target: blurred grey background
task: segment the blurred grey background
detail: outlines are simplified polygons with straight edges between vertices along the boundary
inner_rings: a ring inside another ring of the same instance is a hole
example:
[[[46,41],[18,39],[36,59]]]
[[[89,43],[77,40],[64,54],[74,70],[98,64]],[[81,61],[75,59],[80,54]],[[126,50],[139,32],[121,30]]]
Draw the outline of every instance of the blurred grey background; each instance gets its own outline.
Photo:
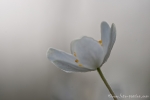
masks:
[[[0,0],[0,100],[114,100],[108,97],[109,93],[96,71],[84,73],[73,73],[69,74],[62,71],[53,65],[46,57],[46,52],[49,47],[54,47],[70,53],[70,44],[72,40],[85,36],[93,37],[97,40],[99,40],[101,36],[100,31],[100,23],[103,21],[107,21],[111,26],[111,23],[115,23],[117,30],[117,39],[109,59],[103,66],[102,70],[109,83],[117,95],[150,95],[150,45],[150,0]],[[150,96],[149,98],[131,98],[135,100],[150,100]],[[129,100],[129,98],[121,98],[118,100]]]

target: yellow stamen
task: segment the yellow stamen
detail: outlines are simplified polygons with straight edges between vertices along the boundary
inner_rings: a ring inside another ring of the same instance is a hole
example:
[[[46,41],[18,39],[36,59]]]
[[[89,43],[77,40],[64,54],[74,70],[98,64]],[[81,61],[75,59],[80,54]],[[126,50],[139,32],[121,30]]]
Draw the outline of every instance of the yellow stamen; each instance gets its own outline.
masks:
[[[82,64],[78,64],[79,67],[82,67]]]
[[[74,61],[77,63],[80,61],[77,59]]]
[[[76,57],[76,52],[74,52],[74,56]]]
[[[102,40],[100,40],[98,41],[101,46],[102,44]]]

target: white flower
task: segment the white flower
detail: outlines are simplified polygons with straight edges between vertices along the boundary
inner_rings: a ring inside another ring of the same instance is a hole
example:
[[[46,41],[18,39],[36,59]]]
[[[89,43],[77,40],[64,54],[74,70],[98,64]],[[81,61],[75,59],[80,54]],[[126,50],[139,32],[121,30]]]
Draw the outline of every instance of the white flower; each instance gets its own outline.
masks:
[[[106,62],[109,57],[111,50],[115,42],[116,38],[116,29],[114,24],[113,23],[110,29],[109,25],[105,22],[102,22],[101,25],[101,40],[99,41],[97,41],[90,37],[85,36],[80,39],[75,40],[71,42],[71,54],[53,48],[49,48],[47,52],[47,56],[50,61],[56,66],[62,69],[63,71],[68,72],[82,72],[93,71],[100,67]]]

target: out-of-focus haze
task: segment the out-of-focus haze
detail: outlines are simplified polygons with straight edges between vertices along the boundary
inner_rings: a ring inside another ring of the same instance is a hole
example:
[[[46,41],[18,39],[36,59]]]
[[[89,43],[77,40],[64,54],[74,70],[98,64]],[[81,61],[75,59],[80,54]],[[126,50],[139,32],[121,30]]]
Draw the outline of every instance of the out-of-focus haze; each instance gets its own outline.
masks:
[[[150,95],[150,19],[150,0],[0,0],[0,100],[114,100],[108,97],[109,92],[96,71],[84,73],[73,73],[69,74],[62,71],[53,65],[46,57],[46,52],[49,47],[60,49],[70,53],[70,44],[72,40],[85,36],[93,37],[97,40],[101,39],[100,28],[100,23],[103,21],[107,21],[111,26],[111,23],[115,23],[117,30],[117,36],[116,41],[111,53],[110,57],[107,62],[103,65],[102,70],[109,83],[117,95]],[[136,100],[149,100],[150,98],[136,98]],[[129,98],[121,98],[118,100],[129,100]]]

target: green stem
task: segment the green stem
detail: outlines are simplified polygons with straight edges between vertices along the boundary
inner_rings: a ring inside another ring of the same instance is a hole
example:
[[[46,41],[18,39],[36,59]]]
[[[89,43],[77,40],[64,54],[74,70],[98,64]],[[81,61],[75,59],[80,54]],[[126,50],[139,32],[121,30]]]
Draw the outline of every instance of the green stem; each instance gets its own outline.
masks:
[[[118,100],[117,99],[114,93],[109,85],[102,72],[100,68],[97,68],[97,70],[104,83],[108,89],[112,96],[114,100]]]

